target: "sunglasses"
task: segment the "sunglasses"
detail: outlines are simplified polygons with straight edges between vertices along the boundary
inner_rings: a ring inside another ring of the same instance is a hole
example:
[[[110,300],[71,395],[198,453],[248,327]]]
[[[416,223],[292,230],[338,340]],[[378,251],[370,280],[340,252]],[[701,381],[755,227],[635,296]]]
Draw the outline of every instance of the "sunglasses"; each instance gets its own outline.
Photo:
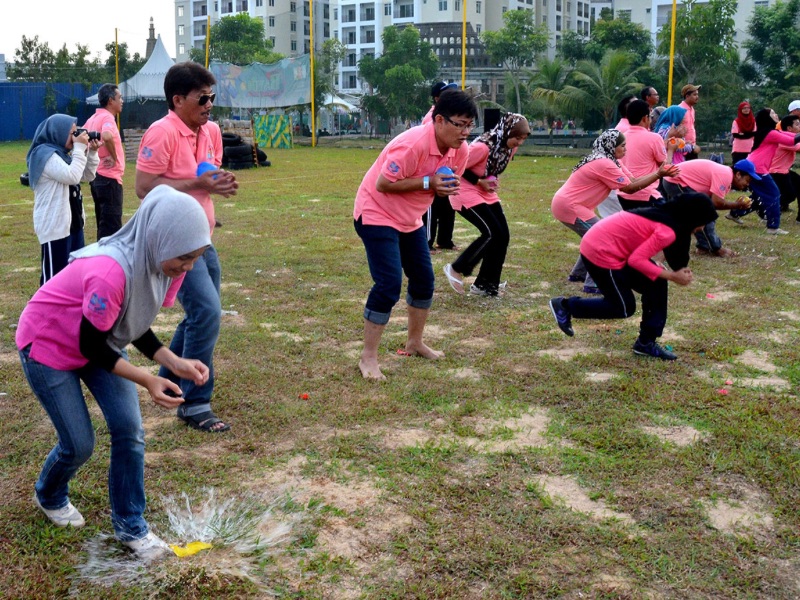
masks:
[[[200,95],[197,99],[200,106],[204,106],[210,101],[213,103],[215,100],[216,96],[215,92],[210,94],[204,94]],[[183,96],[188,98],[191,96],[185,95]]]

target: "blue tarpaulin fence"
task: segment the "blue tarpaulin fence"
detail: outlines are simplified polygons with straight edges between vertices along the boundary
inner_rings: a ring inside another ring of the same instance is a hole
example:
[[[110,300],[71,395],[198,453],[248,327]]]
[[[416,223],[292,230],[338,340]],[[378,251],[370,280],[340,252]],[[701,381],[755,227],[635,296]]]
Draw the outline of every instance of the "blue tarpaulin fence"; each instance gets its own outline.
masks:
[[[75,83],[37,83],[5,82],[0,84],[0,141],[31,140],[38,125],[50,115],[59,112],[77,117],[79,124],[84,122],[94,113],[95,107],[86,105],[85,98],[96,92],[100,85],[89,86]]]

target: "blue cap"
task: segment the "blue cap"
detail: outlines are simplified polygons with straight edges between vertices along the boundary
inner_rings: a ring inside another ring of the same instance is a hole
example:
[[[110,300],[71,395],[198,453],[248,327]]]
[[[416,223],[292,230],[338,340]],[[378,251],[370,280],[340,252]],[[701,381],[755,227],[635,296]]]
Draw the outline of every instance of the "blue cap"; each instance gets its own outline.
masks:
[[[755,165],[751,161],[746,159],[742,159],[734,164],[733,167],[734,170],[740,171],[750,175],[753,180],[759,181],[763,178],[756,172]]]

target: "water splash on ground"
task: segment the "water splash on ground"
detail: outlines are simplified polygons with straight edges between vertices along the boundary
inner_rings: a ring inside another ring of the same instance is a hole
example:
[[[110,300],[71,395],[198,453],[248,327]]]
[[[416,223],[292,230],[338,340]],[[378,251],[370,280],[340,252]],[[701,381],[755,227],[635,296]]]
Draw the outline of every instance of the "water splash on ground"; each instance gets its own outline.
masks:
[[[271,552],[277,552],[277,548],[290,542],[301,514],[286,512],[285,507],[292,505],[291,499],[285,496],[269,499],[253,494],[222,499],[213,488],[205,488],[202,499],[185,494],[163,498],[160,503],[166,516],[166,524],[153,527],[154,532],[169,544],[184,545],[195,540],[210,543],[213,547],[190,557],[180,558],[172,555],[167,559],[149,564],[135,557],[110,535],[98,534],[83,545],[87,560],[77,566],[70,592],[72,597],[85,595],[87,586],[133,586],[155,595],[195,584],[203,586],[201,579],[213,579],[218,585],[220,580],[247,580],[266,593],[268,583],[260,567]]]

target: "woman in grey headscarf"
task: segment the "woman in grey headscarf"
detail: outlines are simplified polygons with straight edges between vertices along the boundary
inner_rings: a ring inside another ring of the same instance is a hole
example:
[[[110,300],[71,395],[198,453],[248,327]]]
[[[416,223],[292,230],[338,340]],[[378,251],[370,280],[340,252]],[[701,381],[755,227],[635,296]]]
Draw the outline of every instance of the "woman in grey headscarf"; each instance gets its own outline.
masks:
[[[135,382],[146,388],[155,403],[170,409],[182,403],[180,386],[128,362],[125,347],[131,343],[142,353],[179,376],[203,384],[209,375],[208,367],[196,360],[179,358],[159,341],[150,328],[161,306],[172,306],[184,276],[211,241],[205,212],[193,198],[164,184],[151,190],[136,213],[120,231],[71,255],[69,265],[37,291],[20,316],[16,339],[25,377],[57,430],[58,442],[46,459],[35,487],[34,502],[55,525],[81,527],[85,520],[68,498],[68,483],[94,450],[94,429],[81,388],[82,381],[95,398],[104,415],[111,438],[109,489],[113,527],[117,538],[145,561],[163,555],[170,548],[151,532],[143,516],[145,508],[144,475],[144,434]]]

